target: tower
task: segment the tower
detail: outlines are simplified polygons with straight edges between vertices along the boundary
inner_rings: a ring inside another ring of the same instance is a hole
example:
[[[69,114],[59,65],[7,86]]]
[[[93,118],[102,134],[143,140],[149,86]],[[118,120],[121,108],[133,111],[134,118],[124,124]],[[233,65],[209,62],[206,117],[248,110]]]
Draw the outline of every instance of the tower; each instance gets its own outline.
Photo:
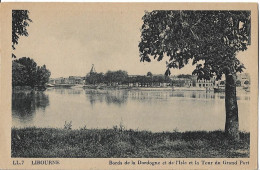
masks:
[[[93,73],[97,72],[96,71],[94,67],[94,64],[92,64],[92,67],[90,71],[90,74]]]

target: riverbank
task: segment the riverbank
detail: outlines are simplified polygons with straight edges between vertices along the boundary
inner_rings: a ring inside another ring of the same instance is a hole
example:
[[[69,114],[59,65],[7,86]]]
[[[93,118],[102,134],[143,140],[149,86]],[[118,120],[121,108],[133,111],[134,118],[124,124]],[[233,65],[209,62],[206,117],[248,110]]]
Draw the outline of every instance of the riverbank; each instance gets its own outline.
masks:
[[[145,157],[150,158],[155,157],[182,158],[219,158],[223,157],[227,158],[244,157],[249,157],[250,133],[240,132],[240,141],[230,141],[226,139],[223,131],[217,131],[207,132],[203,131],[183,132],[169,132],[153,133],[148,131],[126,130],[122,127],[115,127],[112,129],[88,129],[84,128],[79,130],[44,128],[24,128],[22,129],[12,128],[12,140],[11,145],[12,151],[11,153],[12,157],[34,157],[45,158],[49,157],[78,158],[95,158],[128,157],[136,158]]]
[[[28,86],[17,86],[13,87],[14,92],[15,91],[20,90],[28,90],[45,91],[47,87],[48,88],[65,88],[80,89],[78,88],[97,90],[131,90],[150,91],[195,91],[214,92],[225,92],[222,90],[218,90],[214,91],[214,88],[210,89],[195,87],[169,87],[171,86],[165,87],[140,87],[122,86],[97,86],[91,85],[73,84],[62,84],[50,85],[50,84],[45,87],[35,87],[34,89]],[[246,90],[241,87],[237,87],[237,91],[249,92],[249,90],[247,88]]]
[[[98,86],[84,85],[83,88],[86,89],[98,89],[102,90],[119,89],[133,90],[150,91],[206,91],[210,91],[205,88],[189,87],[174,87],[170,86],[162,87],[136,87],[130,86]],[[211,91],[213,92],[213,88]]]

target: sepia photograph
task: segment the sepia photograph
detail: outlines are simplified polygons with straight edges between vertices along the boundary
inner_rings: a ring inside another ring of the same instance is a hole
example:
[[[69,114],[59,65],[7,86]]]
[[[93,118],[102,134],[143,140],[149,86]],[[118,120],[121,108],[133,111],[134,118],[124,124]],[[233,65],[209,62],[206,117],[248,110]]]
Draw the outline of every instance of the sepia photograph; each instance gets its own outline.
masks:
[[[199,165],[218,169],[228,166],[247,169],[256,166],[257,139],[258,61],[257,4],[229,4],[226,8],[221,5],[202,6],[197,3],[194,7],[171,3],[160,6],[160,3],[59,3],[28,3],[21,3],[13,7],[8,3],[1,12],[9,17],[9,26],[3,27],[7,41],[2,40],[2,50],[5,46],[9,48],[8,52],[2,54],[2,70],[8,67],[8,85],[0,87],[2,94],[8,94],[4,88],[10,89],[9,111],[6,110],[10,117],[6,122],[10,124],[8,132],[10,136],[10,158],[19,165],[28,158],[34,158],[27,164],[34,165],[60,164],[59,158],[128,158],[135,158],[135,165],[146,166],[164,166],[162,158],[173,158],[165,160],[165,168],[184,166],[187,158],[199,158]],[[110,169],[125,163],[119,159],[104,159]],[[200,158],[218,158],[221,165],[212,167],[215,162]],[[196,166],[196,160],[190,164]],[[1,83],[4,81],[2,72]],[[8,61],[5,67],[3,61]],[[97,168],[98,164],[92,166]]]

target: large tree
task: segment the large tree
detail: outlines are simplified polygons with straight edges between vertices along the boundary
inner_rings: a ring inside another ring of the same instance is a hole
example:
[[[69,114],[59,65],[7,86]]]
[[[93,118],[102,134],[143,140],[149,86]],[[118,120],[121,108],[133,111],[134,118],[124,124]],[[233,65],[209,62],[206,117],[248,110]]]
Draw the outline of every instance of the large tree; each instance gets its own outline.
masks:
[[[12,76],[14,81],[16,78],[17,77],[21,77],[19,78],[23,79],[23,84],[20,85],[25,86],[29,86],[33,88],[36,84],[37,72],[37,64],[34,60],[29,58],[30,57],[24,57],[14,60],[13,61],[13,65]],[[16,75],[16,71],[15,66],[18,65],[23,66],[20,73],[19,71]],[[13,82],[13,85],[16,85],[15,82]],[[24,74],[25,73],[27,74]]]
[[[237,139],[239,138],[239,133],[238,110],[236,94],[236,72],[242,72],[245,67],[236,57],[237,52],[246,50],[250,43],[251,11],[189,11],[175,10],[161,11],[156,10],[151,12],[146,12],[142,19],[143,19],[143,23],[141,31],[141,41],[139,44],[139,48],[141,61],[151,61],[150,57],[153,57],[159,61],[161,61],[164,57],[168,57],[167,68],[165,74],[169,76],[171,68],[177,68],[181,69],[185,65],[191,60],[193,65],[197,64],[196,68],[193,73],[198,75],[198,78],[210,79],[212,76],[216,75],[218,80],[225,74],[226,81],[225,94],[226,119],[225,130],[226,134],[230,137]]]
[[[127,82],[128,78],[128,74],[127,72],[122,70],[117,70],[119,71],[107,71],[105,75],[105,79],[107,83],[111,85],[115,83],[120,84]]]
[[[33,88],[36,86],[44,86],[49,80],[49,78],[51,74],[49,70],[47,69],[45,65],[41,66],[37,66],[37,63],[32,59],[28,57],[21,57],[23,58],[16,59],[12,61],[12,85],[15,86],[29,86]]]
[[[12,47],[14,51],[16,45],[18,44],[18,40],[20,36],[27,36],[29,35],[27,31],[27,27],[29,26],[29,22],[33,22],[32,21],[29,17],[29,11],[27,10],[12,10]],[[16,57],[13,53],[12,56],[13,58],[17,58]]]
[[[13,61],[12,64],[12,86],[23,86],[27,85],[26,82],[28,81],[29,77],[29,75],[25,66],[17,62]]]
[[[92,85],[103,83],[104,81],[104,74],[102,73],[90,72],[86,77],[86,84],[94,84]]]
[[[42,65],[44,66],[37,66],[36,73],[36,84],[39,86],[44,86],[49,80],[50,75],[51,75],[50,71],[46,68],[46,65]]]

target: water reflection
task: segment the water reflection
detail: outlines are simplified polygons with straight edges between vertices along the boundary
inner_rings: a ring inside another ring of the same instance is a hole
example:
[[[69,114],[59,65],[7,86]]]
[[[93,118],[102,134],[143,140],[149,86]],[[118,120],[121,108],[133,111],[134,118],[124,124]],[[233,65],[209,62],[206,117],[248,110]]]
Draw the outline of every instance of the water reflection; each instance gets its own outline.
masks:
[[[104,101],[108,104],[114,104],[119,106],[125,103],[127,103],[129,97],[132,100],[136,100],[140,102],[149,102],[161,100],[167,100],[170,98],[181,98],[202,99],[225,99],[225,94],[223,93],[219,93],[200,91],[152,91],[132,90],[85,90],[85,93],[89,102],[93,105],[98,102],[102,103]],[[244,93],[237,95],[237,100],[250,100],[249,94],[248,93],[242,94]],[[75,94],[74,90],[73,93]],[[80,94],[79,91],[78,94]]]
[[[83,90],[82,92],[82,89],[72,89],[74,90],[69,90],[67,91],[69,95],[70,94],[74,95],[78,95],[82,94]]]
[[[98,102],[102,103],[104,100],[108,105],[112,104],[120,106],[125,103],[127,102],[128,96],[128,92],[123,90],[85,90],[85,93],[87,98],[91,104],[92,105],[93,105]]]
[[[155,131],[162,131],[175,129],[177,127],[180,131],[195,130],[215,130],[224,128],[225,120],[225,93],[207,93],[204,91],[163,91],[129,90],[96,90],[77,88],[66,89],[64,88],[50,88],[43,92],[18,91],[14,91],[12,95],[12,110],[13,126],[18,127],[34,126],[39,127],[57,127],[62,128],[65,121],[72,121],[72,128],[80,128],[86,126],[89,128],[111,128],[115,125],[119,125],[122,120],[124,124],[127,128],[148,130]],[[237,92],[239,109],[241,130],[247,130],[249,126],[247,113],[249,113],[250,95],[244,92]]]
[[[120,106],[125,103],[127,102],[128,97],[127,93],[128,95],[127,91],[112,91],[108,93],[105,96],[105,100],[107,104],[115,104]]]
[[[96,90],[85,90],[85,94],[87,98],[92,106],[97,102],[103,103],[104,99],[104,95],[106,95],[106,92],[100,92]]]
[[[62,88],[52,88],[45,90],[48,92],[53,91],[58,94],[65,94],[66,89]]]
[[[136,100],[140,102],[151,102],[161,100],[167,100],[171,95],[172,97],[172,92],[158,91],[130,91],[129,90],[128,95],[132,100]]]
[[[202,99],[225,99],[225,94],[223,93],[219,93],[200,91],[129,91],[128,95],[133,99],[141,101],[152,100],[157,99],[161,99],[166,100],[170,98],[183,98]],[[237,99],[238,100],[250,100],[250,97],[248,93],[241,93],[243,94],[238,94]]]
[[[19,117],[20,121],[26,121],[24,122],[32,120],[35,114],[38,109],[43,109],[41,110],[45,111],[45,109],[49,104],[49,97],[44,92],[36,91],[14,91],[12,94],[12,115],[15,117]]]

